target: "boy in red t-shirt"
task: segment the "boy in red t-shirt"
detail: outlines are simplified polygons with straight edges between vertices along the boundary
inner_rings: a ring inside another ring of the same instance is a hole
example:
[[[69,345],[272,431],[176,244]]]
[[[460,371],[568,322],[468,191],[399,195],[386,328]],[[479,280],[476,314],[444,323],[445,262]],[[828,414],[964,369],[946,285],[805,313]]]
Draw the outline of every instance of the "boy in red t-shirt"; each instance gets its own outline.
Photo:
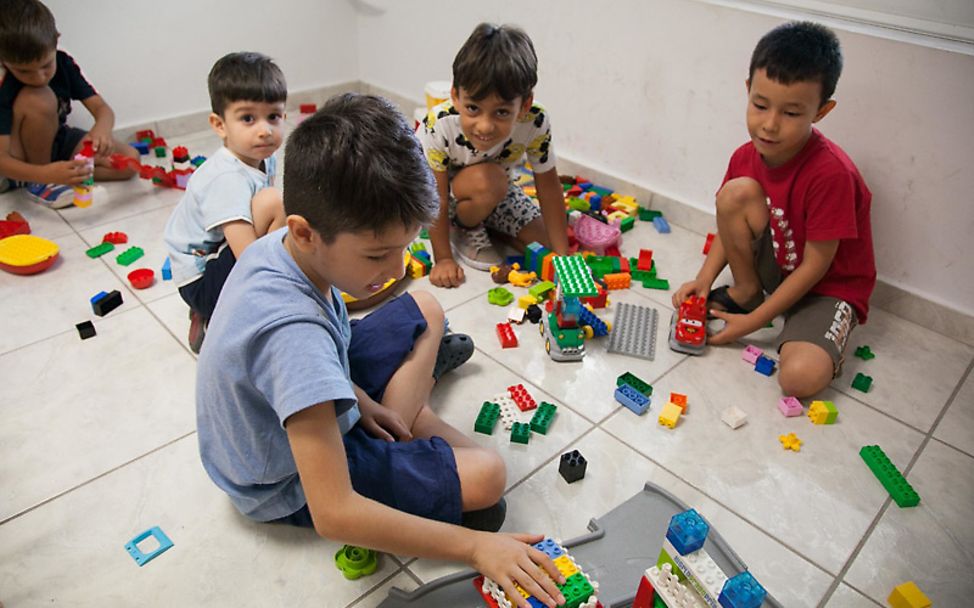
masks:
[[[778,339],[780,359],[779,383],[785,395],[808,397],[822,390],[840,371],[849,334],[857,323],[865,323],[876,276],[870,222],[871,194],[851,159],[836,145],[811,126],[836,107],[832,96],[843,64],[839,41],[829,28],[809,22],[786,23],[765,34],[753,51],[747,85],[748,99],[746,121],[751,140],[734,152],[716,200],[718,233],[697,278],[682,285],[673,296],[674,307],[692,295],[707,296],[712,315],[727,322],[724,328],[709,338],[709,344],[728,344],[767,325],[777,315],[786,314],[785,326]],[[730,265],[735,284],[711,290],[712,282],[726,265]]]

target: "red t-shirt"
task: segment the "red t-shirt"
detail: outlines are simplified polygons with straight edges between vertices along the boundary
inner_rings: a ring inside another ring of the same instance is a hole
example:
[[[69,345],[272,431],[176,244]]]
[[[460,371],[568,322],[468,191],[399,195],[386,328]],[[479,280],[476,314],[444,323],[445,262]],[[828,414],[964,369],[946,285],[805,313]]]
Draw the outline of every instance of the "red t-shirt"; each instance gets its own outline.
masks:
[[[732,156],[723,182],[740,177],[751,177],[760,184],[769,199],[770,225],[777,262],[785,277],[801,264],[806,241],[839,240],[839,245],[831,265],[823,278],[810,289],[811,293],[839,298],[849,303],[856,311],[860,323],[866,323],[869,298],[875,285],[876,275],[870,220],[871,194],[854,164],[841,148],[814,129],[802,150],[785,164],[775,168],[768,167],[751,142],[741,145]]]

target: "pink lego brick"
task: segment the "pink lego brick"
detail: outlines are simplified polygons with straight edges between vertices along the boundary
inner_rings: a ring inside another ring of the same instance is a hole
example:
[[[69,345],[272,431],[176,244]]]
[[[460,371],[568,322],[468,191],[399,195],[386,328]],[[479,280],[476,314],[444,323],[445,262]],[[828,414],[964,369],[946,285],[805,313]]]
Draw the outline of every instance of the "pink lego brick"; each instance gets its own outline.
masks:
[[[751,345],[747,345],[742,353],[742,359],[752,365],[755,364],[759,356],[763,355],[763,350],[755,346]]]
[[[778,404],[778,408],[784,416],[789,417],[801,416],[803,413],[803,409],[802,405],[798,399],[792,396],[781,397]]]

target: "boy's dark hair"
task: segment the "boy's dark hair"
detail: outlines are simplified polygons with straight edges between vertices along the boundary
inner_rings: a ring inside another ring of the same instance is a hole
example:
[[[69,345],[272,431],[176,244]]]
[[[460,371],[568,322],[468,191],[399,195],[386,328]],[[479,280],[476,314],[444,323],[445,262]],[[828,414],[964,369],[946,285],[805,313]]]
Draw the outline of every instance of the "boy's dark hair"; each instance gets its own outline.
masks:
[[[56,48],[59,35],[53,14],[45,5],[36,0],[3,0],[0,4],[0,60],[20,64],[37,61]]]
[[[274,103],[287,101],[287,89],[284,75],[278,66],[267,56],[254,52],[236,52],[225,55],[214,64],[208,76],[208,86],[212,111],[221,116],[229,104],[238,101],[249,101]]]
[[[371,229],[377,234],[397,223],[408,227],[430,224],[438,212],[439,205],[432,174],[418,141],[403,116],[388,101],[379,97],[349,93],[331,98],[317,113],[302,122],[291,134],[286,144],[283,196],[285,213],[303,216],[328,244],[341,233]]]
[[[482,23],[477,26],[456,55],[453,64],[453,87],[457,89],[463,88],[472,100],[481,100],[494,92],[507,103],[519,97],[523,100],[531,94],[537,82],[537,57],[531,40],[522,29],[509,25],[496,26],[488,23]]]
[[[753,51],[750,65],[749,78],[759,69],[764,69],[769,78],[786,85],[803,81],[821,82],[821,105],[832,97],[841,72],[843,60],[839,40],[829,28],[813,22],[789,22],[776,27],[762,37]]]

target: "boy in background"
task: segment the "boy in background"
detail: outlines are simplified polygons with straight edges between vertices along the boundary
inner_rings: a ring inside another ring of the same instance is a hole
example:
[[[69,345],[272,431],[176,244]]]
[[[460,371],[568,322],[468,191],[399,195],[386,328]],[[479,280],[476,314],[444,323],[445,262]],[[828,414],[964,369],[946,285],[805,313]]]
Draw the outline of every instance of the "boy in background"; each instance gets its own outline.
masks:
[[[224,284],[237,259],[249,245],[262,236],[285,225],[281,192],[272,186],[278,169],[274,152],[282,144],[287,90],[283,73],[270,58],[258,53],[239,52],[226,55],[215,63],[209,74],[208,84],[212,113],[209,118],[210,125],[225,144],[191,176],[186,191],[167,223],[164,234],[172,266],[173,278],[190,310],[189,346],[194,353],[199,353],[208,323]]]
[[[809,22],[784,23],[764,36],[753,51],[746,88],[748,93],[746,120],[751,141],[735,150],[716,200],[718,233],[697,278],[682,285],[672,297],[675,308],[691,294],[708,298],[712,315],[727,322],[725,327],[707,340],[712,344],[728,344],[767,325],[776,315],[785,314],[785,325],[778,339],[780,359],[779,385],[786,396],[809,397],[823,390],[840,371],[848,338],[857,323],[865,323],[876,276],[870,221],[871,194],[853,162],[844,151],[813,127],[837,105],[832,98],[843,64],[839,41],[829,28]],[[714,279],[729,264],[735,284],[710,290]]]
[[[437,212],[431,175],[413,133],[402,116],[381,98],[349,94],[334,98],[295,129],[288,141],[284,193],[286,228],[268,235],[247,248],[225,286],[197,366],[197,426],[203,467],[241,513],[254,520],[312,527],[325,538],[396,554],[463,561],[497,581],[524,608],[531,608],[514,587],[514,580],[549,606],[565,602],[549,576],[564,582],[553,562],[530,545],[542,536],[494,533],[503,522],[506,473],[503,459],[440,419],[428,405],[429,392],[440,375],[466,360],[443,352],[444,312],[427,291],[396,297],[354,325],[350,325],[341,291],[360,299],[378,291],[388,279],[403,276],[403,251]]]
[[[429,165],[433,169],[440,200],[440,214],[429,233],[435,259],[429,281],[439,287],[456,287],[464,281],[464,271],[453,258],[453,253],[473,269],[486,270],[502,261],[487,235],[487,228],[517,240],[522,247],[537,240],[559,255],[567,255],[568,241],[563,191],[557,175],[548,112],[534,100],[533,90],[537,82],[537,58],[530,38],[520,28],[480,23],[454,58],[451,99],[431,110],[418,131]],[[531,164],[541,210],[513,181],[515,170],[526,152]]]
[[[135,169],[113,169],[108,157],[115,152],[137,160],[140,156],[135,149],[113,138],[114,114],[111,108],[86,79],[72,57],[57,47],[59,35],[53,15],[45,5],[36,0],[5,0],[0,11],[0,62],[5,70],[0,89],[0,193],[22,181],[28,195],[40,204],[57,209],[73,205],[73,186],[80,184],[92,176],[86,161],[73,159],[81,150],[84,141],[91,141],[94,152],[94,180],[127,180],[136,174]],[[94,118],[94,124],[88,132],[65,124],[71,109],[71,100],[80,100]]]

